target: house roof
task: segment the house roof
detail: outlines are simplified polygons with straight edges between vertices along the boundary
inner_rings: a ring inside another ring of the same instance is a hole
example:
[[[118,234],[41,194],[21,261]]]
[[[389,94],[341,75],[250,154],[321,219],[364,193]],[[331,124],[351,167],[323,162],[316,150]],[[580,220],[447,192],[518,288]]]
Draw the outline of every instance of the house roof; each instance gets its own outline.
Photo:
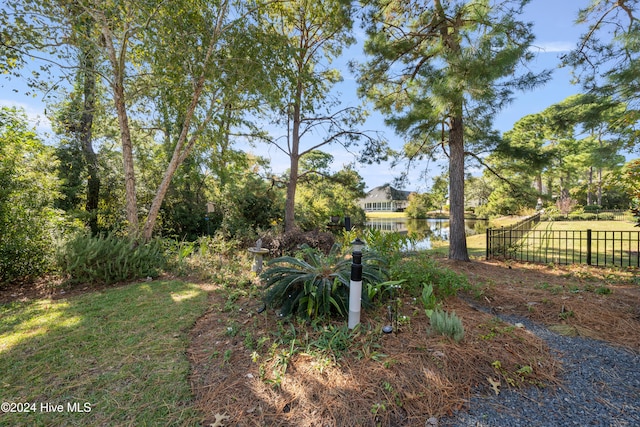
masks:
[[[366,202],[387,201],[403,201],[408,199],[409,194],[412,192],[410,191],[399,190],[394,188],[389,184],[385,184],[374,188],[368,192],[362,201]]]

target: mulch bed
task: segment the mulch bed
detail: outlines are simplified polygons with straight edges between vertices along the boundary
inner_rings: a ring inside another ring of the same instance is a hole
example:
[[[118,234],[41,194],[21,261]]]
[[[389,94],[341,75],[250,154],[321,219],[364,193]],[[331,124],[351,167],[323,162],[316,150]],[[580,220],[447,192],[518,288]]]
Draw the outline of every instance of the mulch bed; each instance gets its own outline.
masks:
[[[349,347],[335,358],[313,356],[313,343],[321,339],[322,332],[305,324],[286,322],[269,309],[259,314],[257,300],[240,299],[233,310],[225,309],[224,293],[211,293],[211,310],[199,320],[192,331],[189,355],[192,365],[191,382],[197,406],[205,415],[204,425],[245,426],[323,426],[368,425],[395,426],[424,425],[432,417],[440,417],[464,408],[472,392],[493,394],[504,388],[543,387],[558,383],[562,368],[543,341],[525,329],[501,322],[493,315],[473,307],[481,304],[496,313],[515,314],[549,325],[566,325],[577,334],[589,336],[640,351],[640,286],[634,284],[634,272],[576,267],[553,267],[481,261],[458,263],[442,259],[443,264],[468,276],[471,283],[479,286],[468,294],[447,300],[445,310],[456,312],[465,325],[465,338],[459,343],[429,333],[429,322],[419,304],[409,299],[400,301],[398,314],[407,316],[409,320],[401,323],[396,333],[383,334],[380,327],[387,322],[387,307],[362,312],[363,327],[351,341]],[[293,348],[270,346],[286,333],[297,335]],[[255,353],[247,344],[247,335],[257,341],[262,337],[266,345]],[[592,291],[602,285],[613,291],[605,295]],[[228,333],[231,324],[235,335]]]

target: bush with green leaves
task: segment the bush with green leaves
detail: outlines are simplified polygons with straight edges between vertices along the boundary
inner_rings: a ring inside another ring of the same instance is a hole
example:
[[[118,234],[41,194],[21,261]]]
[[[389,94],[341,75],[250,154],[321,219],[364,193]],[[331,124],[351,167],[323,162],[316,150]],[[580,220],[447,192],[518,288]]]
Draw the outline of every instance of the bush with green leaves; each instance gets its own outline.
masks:
[[[601,213],[597,214],[597,219],[599,220],[603,220],[607,221],[614,220],[615,217],[613,213],[607,212],[603,212],[605,213]]]
[[[42,142],[30,126],[25,113],[14,108],[0,107],[0,285],[15,280],[22,280],[36,277],[50,270],[54,264],[54,242],[68,225],[61,211],[54,209],[55,200],[60,194],[60,181],[56,175],[57,160],[53,149]]]
[[[576,213],[572,213],[568,214],[567,218],[571,221],[578,221],[582,220],[583,213],[577,212]]]
[[[430,322],[433,332],[452,338],[457,342],[460,342],[464,336],[464,328],[461,320],[454,312],[450,313],[439,309],[436,309],[432,314],[430,318]]]
[[[65,243],[59,250],[57,260],[60,271],[69,276],[69,283],[98,283],[111,284],[117,282],[149,277],[157,277],[166,263],[162,241],[156,240],[142,244],[131,238],[123,237],[112,234],[94,237],[87,234],[80,234]]]
[[[371,228],[366,228],[362,230],[353,229],[350,231],[344,231],[341,237],[342,246],[347,247],[357,237],[361,238],[366,244],[366,248],[370,251],[376,252],[381,256],[387,258],[392,263],[401,258],[403,253],[407,251],[411,245],[415,243],[415,236],[393,232],[385,232]]]
[[[390,275],[392,280],[404,280],[403,287],[409,294],[419,297],[425,285],[432,285],[434,294],[440,299],[456,295],[459,290],[468,287],[468,281],[466,277],[444,267],[438,266],[435,259],[423,253],[419,253],[401,258],[390,267]]]
[[[348,311],[348,302],[352,259],[343,254],[339,245],[334,245],[329,254],[325,255],[318,251],[307,246],[296,257],[288,256],[279,257],[268,262],[268,267],[261,275],[266,290],[265,301],[269,305],[280,308],[280,313],[285,316],[295,313],[304,317],[314,318],[335,314],[345,316]],[[368,304],[367,285],[384,281],[386,275],[386,261],[373,252],[364,252],[362,258],[363,272],[362,277],[363,281],[362,298],[364,305]]]

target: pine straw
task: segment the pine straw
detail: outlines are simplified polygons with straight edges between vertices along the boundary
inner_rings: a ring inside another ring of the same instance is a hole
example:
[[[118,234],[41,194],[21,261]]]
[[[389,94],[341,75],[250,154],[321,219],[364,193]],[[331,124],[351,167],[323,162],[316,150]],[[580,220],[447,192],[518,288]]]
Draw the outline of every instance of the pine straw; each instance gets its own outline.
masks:
[[[442,259],[447,266],[467,275],[472,283],[479,285],[482,295],[478,303],[491,307],[497,313],[514,314],[527,317],[534,321],[544,324],[560,333],[583,336],[601,340],[636,351],[640,351],[640,287],[636,282],[637,270],[598,268],[584,266],[550,266],[520,263],[506,263],[498,261],[482,261],[470,263],[458,263]],[[609,294],[601,294],[597,292],[608,289]]]
[[[381,327],[386,321],[386,308],[363,312],[361,329],[352,339],[348,349],[334,361],[312,351],[320,333],[308,325],[294,324],[298,340],[280,385],[270,383],[277,358],[269,350],[278,333],[278,319],[273,311],[255,314],[256,301],[240,302],[242,310],[223,312],[223,301],[213,301],[213,309],[199,321],[192,332],[192,345],[189,353],[193,368],[191,379],[197,406],[206,415],[205,426],[214,423],[217,415],[229,416],[224,425],[253,426],[276,425],[280,426],[399,425],[423,425],[432,416],[439,417],[463,408],[473,390],[493,395],[488,379],[501,382],[501,388],[556,384],[560,368],[543,341],[527,331],[498,321],[493,316],[474,309],[462,300],[454,298],[447,301],[445,309],[456,312],[463,320],[466,334],[464,339],[458,344],[447,338],[429,335],[427,319],[422,309],[410,299],[400,303],[400,314],[410,316],[410,323],[401,325],[397,334],[382,335]],[[261,348],[259,361],[253,362],[244,338],[249,331],[253,338],[270,337],[270,341]],[[237,335],[229,336],[228,325],[242,325]],[[515,373],[525,365],[534,369],[530,375]],[[290,346],[284,344],[274,353],[279,354],[290,350]],[[283,331],[292,330],[289,323]],[[260,364],[264,372],[261,379]],[[225,352],[230,358],[225,362]]]

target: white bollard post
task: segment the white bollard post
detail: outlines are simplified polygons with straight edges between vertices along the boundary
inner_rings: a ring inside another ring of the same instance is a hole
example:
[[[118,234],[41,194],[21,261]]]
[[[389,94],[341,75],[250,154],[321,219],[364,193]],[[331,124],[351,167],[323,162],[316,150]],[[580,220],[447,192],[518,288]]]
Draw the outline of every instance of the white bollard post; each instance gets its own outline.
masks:
[[[362,287],[362,269],[363,267],[361,263],[362,258],[362,254],[358,249],[352,252],[353,259],[351,269],[349,300],[348,328],[351,329],[355,328],[360,322],[361,301]]]
[[[352,329],[360,323],[361,299],[362,281],[357,281],[351,280],[350,283],[349,308],[348,324],[348,328]]]

